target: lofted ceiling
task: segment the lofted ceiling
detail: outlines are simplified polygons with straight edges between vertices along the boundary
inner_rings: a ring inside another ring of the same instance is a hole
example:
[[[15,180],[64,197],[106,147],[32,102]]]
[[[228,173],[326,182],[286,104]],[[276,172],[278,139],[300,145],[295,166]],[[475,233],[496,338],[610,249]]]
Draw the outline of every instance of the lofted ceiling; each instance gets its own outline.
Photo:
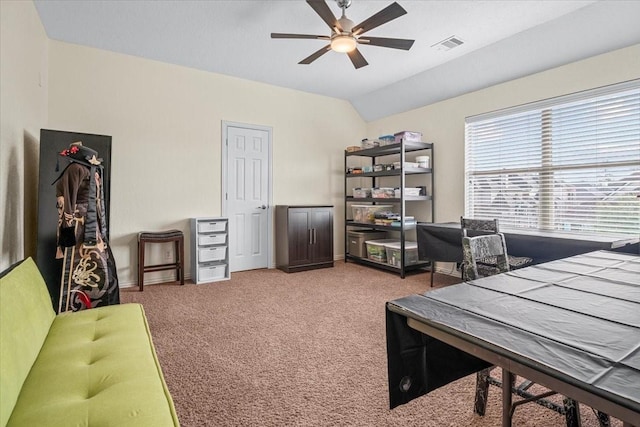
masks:
[[[328,52],[310,65],[298,65],[299,61],[326,45],[326,41],[301,39],[270,39],[270,32],[329,35],[329,28],[304,0],[211,0],[207,1],[139,0],[114,1],[108,0],[34,0],[37,10],[49,38],[261,82],[302,91],[349,100],[366,122],[602,53],[640,43],[640,0],[553,0],[430,1],[398,0],[407,14],[372,30],[367,36],[415,39],[413,47],[408,51],[369,46],[359,47],[369,65],[356,71],[345,53]],[[388,5],[393,1],[353,0],[345,14],[357,24]],[[455,36],[465,43],[448,51],[432,46],[451,36]],[[341,10],[333,0],[326,1],[338,18]]]

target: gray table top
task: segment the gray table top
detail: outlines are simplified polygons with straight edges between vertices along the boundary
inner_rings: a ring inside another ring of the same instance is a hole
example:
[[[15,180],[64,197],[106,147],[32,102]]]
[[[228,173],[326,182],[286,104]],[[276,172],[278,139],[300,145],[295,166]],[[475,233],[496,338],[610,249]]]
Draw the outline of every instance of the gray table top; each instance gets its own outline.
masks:
[[[527,365],[640,413],[640,256],[606,251],[597,251],[518,270],[395,300],[387,303],[388,310],[416,320],[493,350],[497,349],[523,365]]]

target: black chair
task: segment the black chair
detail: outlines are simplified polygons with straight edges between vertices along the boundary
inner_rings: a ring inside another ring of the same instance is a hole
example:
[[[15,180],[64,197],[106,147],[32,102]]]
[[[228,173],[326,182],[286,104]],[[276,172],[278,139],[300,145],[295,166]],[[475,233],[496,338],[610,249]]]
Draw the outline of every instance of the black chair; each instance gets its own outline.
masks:
[[[484,276],[480,273],[481,269],[486,268],[483,272],[485,275],[497,274],[510,271],[509,258],[504,236],[501,232],[473,237],[462,237],[464,274],[468,280],[475,280]],[[512,393],[522,398],[513,404],[512,411],[518,406],[526,403],[533,402],[564,415],[567,427],[580,427],[581,423],[578,402],[565,396],[562,405],[551,401],[547,398],[558,393],[550,390],[537,394],[533,394],[528,390],[535,384],[529,380],[523,379],[521,383],[516,386],[516,376],[513,376],[513,381],[511,385]],[[474,408],[474,412],[482,416],[486,413],[489,384],[502,387],[502,381],[491,376],[491,372],[494,366],[477,372]],[[600,427],[610,427],[610,420],[608,415],[600,412],[596,412]],[[481,267],[480,262],[486,262],[487,258],[495,262],[489,268]]]
[[[486,220],[482,219],[476,219],[460,217],[461,227],[461,238],[478,235],[482,235],[499,233],[499,225],[497,219]],[[482,277],[498,273],[496,257],[486,257],[477,261],[477,265],[478,271]],[[524,267],[532,263],[534,259],[527,257],[518,257],[507,255],[508,264],[510,269],[515,269]],[[464,261],[461,267],[463,281],[465,278]]]

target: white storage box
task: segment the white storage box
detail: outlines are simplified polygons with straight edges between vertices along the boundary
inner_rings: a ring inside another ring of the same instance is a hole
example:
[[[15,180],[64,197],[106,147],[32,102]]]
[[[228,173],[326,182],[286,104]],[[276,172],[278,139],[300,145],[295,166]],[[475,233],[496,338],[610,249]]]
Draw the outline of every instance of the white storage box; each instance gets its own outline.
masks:
[[[409,162],[405,161],[404,166],[405,164],[405,168],[415,168],[419,167],[419,163],[415,162]],[[393,165],[394,169],[401,169],[401,162],[394,162]]]
[[[404,196],[407,197],[416,197],[420,195],[420,192],[421,188],[417,187],[418,188],[410,187],[404,189]],[[399,188],[395,190],[395,195],[396,199],[401,197],[401,192]]]
[[[198,232],[221,232],[226,231],[226,225],[227,221],[210,221],[208,222],[198,222]]]
[[[429,163],[430,157],[428,156],[417,156],[415,160],[418,162],[418,167],[425,168],[429,168]]]
[[[226,233],[218,233],[220,234],[198,235],[198,245],[200,246],[211,245],[226,244]]]
[[[215,261],[224,260],[226,257],[226,246],[218,246],[216,247],[207,247],[198,249],[198,261],[201,262]]]
[[[205,266],[199,267],[198,271],[198,275],[200,282],[213,281],[224,279],[226,276],[226,271],[227,265],[212,265],[210,266]]]
[[[382,239],[376,240],[365,241],[366,246],[367,250],[367,258],[373,261],[384,263],[388,262],[387,261],[387,257],[386,246],[388,244],[395,243],[399,244],[399,240],[395,239]]]
[[[396,243],[389,243],[385,244],[386,254],[387,263],[396,267],[401,267],[401,246],[400,241]],[[405,241],[405,257],[404,264],[405,266],[412,265],[418,263],[418,251],[417,242],[409,241]]]
[[[352,205],[353,218],[354,222],[361,223],[371,223],[371,224],[375,222],[375,212],[385,210],[389,210],[393,205]]]

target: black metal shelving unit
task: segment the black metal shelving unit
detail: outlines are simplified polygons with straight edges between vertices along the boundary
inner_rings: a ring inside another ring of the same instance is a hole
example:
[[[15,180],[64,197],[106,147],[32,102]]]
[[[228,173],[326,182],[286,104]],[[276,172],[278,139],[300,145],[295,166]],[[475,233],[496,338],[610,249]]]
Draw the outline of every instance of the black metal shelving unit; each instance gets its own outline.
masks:
[[[401,142],[373,148],[354,151],[345,151],[344,164],[345,170],[345,262],[350,261],[400,274],[403,279],[406,273],[431,267],[429,262],[418,262],[417,264],[405,265],[405,243],[407,234],[415,232],[416,224],[405,224],[406,210],[406,203],[428,203],[430,222],[434,220],[434,206],[433,202],[434,188],[433,168],[405,167],[406,154],[425,150],[430,156],[430,165],[434,165],[434,156],[433,143],[419,142],[407,142],[403,140]],[[390,231],[400,235],[401,258],[400,267],[395,266],[348,254],[348,233],[349,229],[366,229]],[[392,204],[400,206],[400,226],[390,226],[351,221],[351,207],[352,203],[383,204]],[[371,178],[372,187],[377,187],[378,177],[399,177],[400,198],[356,198],[349,195],[349,178]],[[400,168],[396,169],[362,173],[346,173],[349,167],[348,159],[355,156],[370,158],[372,166],[376,165],[377,158],[391,156],[399,156]],[[430,195],[405,197],[406,177],[411,175],[425,175],[425,183]]]

